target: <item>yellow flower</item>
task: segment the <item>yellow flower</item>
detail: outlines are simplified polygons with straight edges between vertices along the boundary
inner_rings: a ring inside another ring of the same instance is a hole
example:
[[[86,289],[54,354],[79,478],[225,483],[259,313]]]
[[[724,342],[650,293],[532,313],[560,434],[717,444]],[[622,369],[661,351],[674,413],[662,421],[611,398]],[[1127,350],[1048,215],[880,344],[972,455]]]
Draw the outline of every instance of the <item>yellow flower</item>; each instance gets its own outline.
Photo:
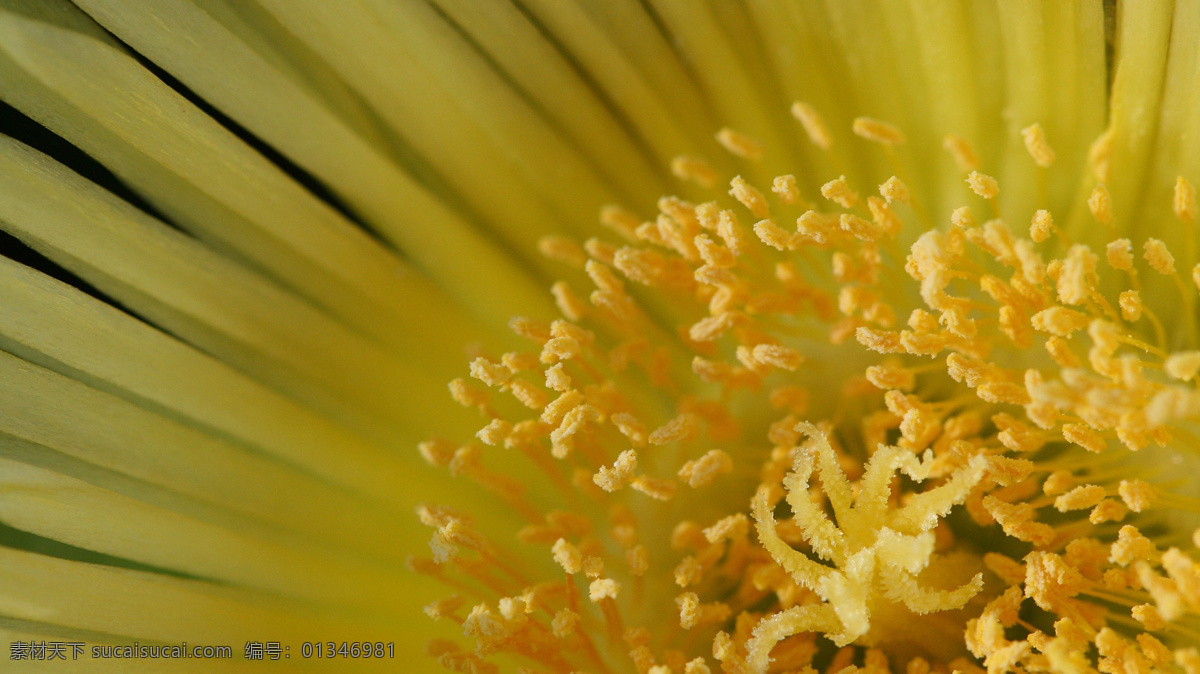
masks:
[[[1200,16],[1190,4],[843,2],[329,2],[306,0],[25,3],[0,3],[0,90],[14,139],[0,136],[0,227],[12,237],[0,267],[0,522],[0,624],[13,656],[36,657],[38,643],[87,643],[90,664],[122,669],[89,647],[227,646],[232,660],[284,657],[290,665],[419,669],[648,672],[884,671],[1200,671],[1200,573],[1196,564],[1197,285],[1193,92]],[[140,654],[139,666],[175,669],[176,663]]]

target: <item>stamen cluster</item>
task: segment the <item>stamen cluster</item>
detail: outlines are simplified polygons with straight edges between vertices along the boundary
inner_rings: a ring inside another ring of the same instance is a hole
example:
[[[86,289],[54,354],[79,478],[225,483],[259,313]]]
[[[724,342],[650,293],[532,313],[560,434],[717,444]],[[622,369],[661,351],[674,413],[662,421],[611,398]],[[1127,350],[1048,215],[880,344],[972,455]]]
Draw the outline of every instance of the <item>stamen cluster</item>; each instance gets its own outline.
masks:
[[[611,206],[600,222],[620,240],[545,238],[541,252],[567,265],[566,278],[550,289],[564,318],[548,323],[521,317],[510,325],[531,347],[471,361],[470,376],[450,383],[453,399],[487,419],[470,444],[430,441],[420,447],[426,460],[492,492],[525,521],[513,540],[497,539],[457,511],[428,505],[419,515],[434,530],[431,559],[412,563],[462,592],[428,607],[431,617],[459,622],[475,648],[437,641],[430,652],[455,671],[495,671],[492,655],[505,654],[558,671],[710,672],[714,660],[727,672],[842,670],[858,661],[868,670],[950,668],[964,671],[1147,672],[1170,664],[1200,672],[1200,570],[1188,552],[1199,543],[1154,535],[1162,510],[1196,513],[1197,503],[1168,491],[1149,465],[1129,461],[1129,453],[1176,445],[1188,422],[1200,417],[1200,351],[1171,348],[1157,302],[1143,295],[1143,273],[1169,278],[1189,312],[1197,297],[1162,240],[1135,242],[1113,236],[1102,251],[1069,236],[1046,209],[1029,209],[1027,239],[999,214],[1000,189],[967,140],[951,134],[944,145],[963,172],[965,203],[935,227],[905,180],[892,175],[869,197],[845,174],[811,189],[793,175],[777,175],[766,192],[741,175],[730,178],[727,195],[700,204],[665,196],[649,222]],[[883,121],[860,117],[852,131],[893,159],[904,149],[905,134]],[[678,177],[711,190],[721,174],[697,157],[679,157],[670,167]],[[792,111],[816,147],[829,151],[833,140],[815,107],[797,102]],[[1040,125],[1021,133],[1035,171],[1051,170],[1056,156]],[[1099,182],[1086,202],[1099,231],[1114,228],[1112,196]],[[767,148],[727,128],[716,139],[735,156],[754,163]],[[1175,187],[1174,213],[1185,224],[1195,219],[1195,190],[1181,177]],[[521,454],[529,467],[521,480],[488,464]],[[786,499],[794,518],[777,522],[774,506]]]

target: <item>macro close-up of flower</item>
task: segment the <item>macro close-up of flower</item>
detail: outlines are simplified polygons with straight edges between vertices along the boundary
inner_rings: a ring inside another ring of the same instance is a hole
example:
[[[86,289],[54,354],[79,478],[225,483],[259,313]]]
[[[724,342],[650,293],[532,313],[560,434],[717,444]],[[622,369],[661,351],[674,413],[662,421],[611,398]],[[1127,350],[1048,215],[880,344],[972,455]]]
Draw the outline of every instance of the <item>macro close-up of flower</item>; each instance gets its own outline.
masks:
[[[1008,672],[1200,674],[1200,280],[1196,185],[1200,183],[1200,4],[1186,0],[160,0],[0,0],[0,635],[12,670],[49,664],[103,671],[349,671],[687,674]]]

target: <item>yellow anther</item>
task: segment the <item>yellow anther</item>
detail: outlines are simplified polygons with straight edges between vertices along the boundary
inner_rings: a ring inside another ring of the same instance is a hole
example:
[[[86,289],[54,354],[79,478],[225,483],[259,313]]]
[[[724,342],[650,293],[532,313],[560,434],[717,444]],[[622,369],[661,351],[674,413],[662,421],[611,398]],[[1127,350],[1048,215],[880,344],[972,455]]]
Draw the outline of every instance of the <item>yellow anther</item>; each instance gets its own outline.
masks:
[[[1057,279],[1056,286],[1059,300],[1070,305],[1080,305],[1090,298],[1093,280],[1096,276],[1096,264],[1099,258],[1085,245],[1074,245],[1070,249],[1066,258],[1062,263],[1061,272]]]
[[[697,625],[699,617],[699,599],[695,592],[686,592],[676,597],[675,601],[679,609],[680,617],[680,625],[684,630],[689,630]]]
[[[797,243],[795,235],[789,233],[776,225],[772,220],[765,219],[756,223],[753,229],[758,238],[765,244],[779,251],[784,251],[792,248]]]
[[[471,522],[470,518],[465,514],[453,508],[446,506],[431,504],[419,504],[416,509],[419,521],[424,525],[435,528],[440,528],[455,520],[467,523]]]
[[[1112,126],[1110,127],[1089,146],[1088,160],[1094,177],[1098,182],[1105,183],[1110,182],[1111,170],[1111,162],[1115,137]]]
[[[457,378],[449,382],[448,387],[452,397],[455,401],[464,407],[473,407],[482,409],[488,402],[488,393],[469,384],[461,378]]]
[[[1036,123],[1021,130],[1025,146],[1030,155],[1038,166],[1045,168],[1051,167],[1055,159],[1055,154],[1047,141],[1045,131],[1040,125]]]
[[[986,199],[993,199],[998,195],[999,191],[998,183],[994,177],[973,170],[967,177],[966,182],[973,192]]]
[[[702,458],[686,462],[677,475],[692,488],[699,488],[709,485],[721,474],[729,473],[733,466],[732,460],[728,454],[721,450],[716,449],[708,451]]]
[[[1123,520],[1128,512],[1128,508],[1119,502],[1109,498],[1105,498],[1093,508],[1089,514],[1088,521],[1093,524],[1101,524],[1109,522],[1118,522]]]
[[[1045,345],[1046,350],[1059,366],[1063,368],[1077,368],[1081,365],[1079,358],[1071,348],[1069,342],[1061,336],[1056,336],[1048,339]]]
[[[1139,291],[1133,290],[1120,292],[1119,299],[1119,305],[1121,309],[1122,316],[1126,321],[1135,322],[1140,319],[1144,307],[1142,303]]]
[[[629,241],[633,241],[637,239],[635,232],[641,222],[636,216],[618,206],[612,205],[605,205],[600,212],[600,223]]]
[[[1171,662],[1172,655],[1170,650],[1159,640],[1148,634],[1143,633],[1136,636],[1136,640],[1144,655],[1149,659],[1151,663],[1158,667],[1163,668]]]
[[[858,117],[853,121],[852,128],[854,133],[862,138],[886,145],[896,145],[904,143],[905,138],[902,132],[896,127],[888,123],[868,117]]]
[[[454,457],[455,447],[450,442],[434,440],[436,441],[426,441],[419,443],[418,450],[424,460],[432,466],[442,468],[449,466]]]
[[[980,163],[978,155],[966,139],[956,134],[948,134],[943,141],[943,148],[949,152],[960,169],[964,173],[969,173],[975,171]]]
[[[1196,192],[1194,187],[1188,180],[1181,176],[1179,176],[1174,187],[1174,194],[1173,207],[1176,217],[1181,221],[1185,223],[1190,223],[1195,220],[1196,212]]]
[[[731,180],[729,193],[758,218],[769,218],[769,208],[766,200],[760,191],[748,183],[740,176],[736,176]]]
[[[575,574],[582,571],[583,556],[577,547],[564,539],[560,538],[552,546],[552,551],[555,562],[559,564],[567,574]]]
[[[1050,237],[1054,230],[1054,223],[1051,214],[1046,210],[1037,210],[1033,216],[1029,232],[1032,240],[1037,243],[1041,243],[1045,241]]]
[[[889,203],[896,201],[906,204],[910,202],[911,196],[908,188],[897,176],[892,176],[879,186],[880,195],[884,197]]]
[[[647,440],[647,436],[644,425],[635,418],[632,414],[622,412],[611,415],[610,420],[627,439],[636,447],[644,446]]]
[[[1042,488],[1044,494],[1051,497],[1058,496],[1067,492],[1071,487],[1074,481],[1070,471],[1059,470],[1051,473],[1044,482]]]
[[[689,330],[689,335],[692,340],[698,342],[704,342],[716,340],[726,332],[731,329],[736,321],[735,313],[722,313],[701,320],[691,326]]]
[[[693,242],[701,258],[706,264],[714,269],[730,269],[736,265],[736,256],[726,247],[716,243],[706,234],[702,234],[695,237]]]
[[[895,389],[900,390],[911,390],[915,383],[915,377],[912,371],[901,367],[884,365],[869,366],[865,374],[866,378],[874,385],[879,388],[885,390]]]
[[[486,538],[470,528],[464,521],[457,519],[451,519],[438,529],[431,540],[430,545],[435,563],[442,564],[458,558],[460,546],[477,551],[487,551],[490,547]]]
[[[714,544],[729,540],[737,540],[745,537],[749,530],[749,521],[743,513],[737,513],[719,520],[711,526],[703,530],[704,537],[709,543]]]
[[[1158,553],[1152,541],[1140,533],[1138,529],[1131,525],[1125,525],[1118,531],[1118,540],[1111,545],[1111,559],[1122,566],[1126,566],[1138,560],[1149,561],[1157,561]]]
[[[794,102],[791,108],[792,115],[800,122],[811,142],[824,150],[828,150],[832,145],[833,140],[822,117],[812,106],[802,102]]]
[[[772,190],[779,198],[782,203],[790,205],[795,205],[800,203],[800,196],[795,176],[789,174],[775,177],[773,181]]]
[[[859,197],[849,186],[844,175],[821,186],[821,193],[825,198],[838,204],[845,208],[851,208],[858,203]]]
[[[565,459],[571,452],[575,436],[587,432],[591,425],[600,421],[603,417],[596,408],[588,404],[583,404],[570,410],[563,418],[562,423],[551,434],[552,445],[551,450],[552,456],[559,459]]]
[[[543,407],[540,420],[544,423],[556,426],[561,423],[566,414],[578,406],[584,403],[584,398],[582,394],[575,390],[564,391],[558,398]]]
[[[621,488],[634,478],[637,465],[637,456],[635,450],[631,449],[621,453],[611,468],[603,465],[593,477],[593,482],[606,492],[614,492]]]
[[[548,236],[539,240],[538,244],[539,252],[546,257],[569,265],[581,270],[587,260],[587,255],[578,243],[566,237]]]
[[[572,321],[579,321],[585,316],[589,305],[573,291],[565,281],[557,281],[551,287],[551,293],[561,314]]]
[[[642,475],[634,479],[630,486],[634,489],[657,500],[664,501],[670,500],[676,493],[677,485],[675,482],[658,478],[654,478]]]
[[[1167,625],[1166,621],[1156,607],[1150,604],[1142,604],[1133,607],[1131,611],[1132,617],[1142,624],[1144,628],[1149,631],[1156,631],[1161,629]]]
[[[511,423],[502,419],[493,419],[488,425],[481,429],[476,433],[476,437],[485,444],[491,446],[501,445],[511,435],[513,428]]]
[[[795,371],[804,361],[804,357],[797,350],[779,345],[767,344],[758,344],[751,351],[752,358],[755,363],[761,364],[789,371]]]
[[[527,407],[533,410],[540,410],[544,408],[549,401],[546,393],[538,388],[532,383],[522,380],[515,380],[509,385],[509,390],[511,394]]]
[[[1143,257],[1151,267],[1161,274],[1168,275],[1175,273],[1174,258],[1161,240],[1150,238],[1145,242],[1143,250]]]
[[[745,249],[745,234],[735,214],[729,210],[720,210],[715,219],[716,232],[726,246],[736,256],[741,255]]]
[[[1088,588],[1089,583],[1080,572],[1056,553],[1035,551],[1026,556],[1026,575],[1025,592],[1028,597],[1032,598],[1039,607],[1045,610],[1062,610],[1067,607],[1069,598]]]
[[[675,582],[681,587],[685,587],[699,582],[703,575],[703,568],[698,559],[693,556],[687,556],[675,567],[674,572]]]
[[[546,386],[551,389],[560,393],[564,393],[572,388],[572,380],[561,363],[551,366],[545,370],[545,378]]]
[[[501,363],[513,373],[515,374],[519,372],[540,369],[540,362],[537,354],[525,352],[505,352],[501,358]]]
[[[1132,242],[1128,239],[1117,239],[1107,244],[1106,249],[1106,257],[1109,265],[1118,270],[1127,271],[1132,269],[1134,259],[1132,251]]]
[[[608,242],[592,237],[584,242],[584,248],[593,261],[607,265],[611,265],[618,247]],[[637,235],[636,230],[631,232],[631,240],[636,239]]]
[[[1097,453],[1101,452],[1107,444],[1102,436],[1096,431],[1082,424],[1069,423],[1063,425],[1062,430],[1064,438],[1068,441],[1092,452]]]
[[[1171,377],[1182,380],[1187,381],[1192,379],[1200,369],[1200,351],[1188,351],[1175,353],[1168,357],[1164,363],[1164,369]]]
[[[609,579],[598,579],[591,582],[589,586],[589,598],[593,603],[598,603],[606,599],[616,599],[620,589],[620,585],[615,580]]]
[[[856,340],[861,344],[871,350],[884,354],[904,352],[901,342],[900,334],[895,332],[878,330],[864,327],[858,327],[855,333]]]
[[[727,127],[721,129],[716,135],[716,140],[731,153],[746,160],[757,161],[762,157],[764,150],[762,144],[745,135]]]
[[[694,414],[684,413],[677,416],[651,433],[649,437],[650,444],[657,446],[679,441],[685,441],[692,438],[698,430],[698,418]]]
[[[1032,324],[1035,329],[1065,338],[1076,331],[1086,327],[1090,318],[1085,314],[1058,306],[1055,306],[1035,314],[1032,318]]]
[[[462,597],[456,595],[444,599],[438,600],[424,607],[425,614],[436,621],[445,617],[452,617],[457,610],[462,607],[465,601]]]
[[[643,545],[636,545],[625,551],[626,562],[632,575],[636,577],[642,577],[649,568],[649,560],[647,548]]]
[[[1104,183],[1099,183],[1093,189],[1089,197],[1088,202],[1089,210],[1098,224],[1105,225],[1111,225],[1113,220],[1113,208],[1111,195]]]
[[[975,220],[969,207],[964,206],[956,209],[951,213],[951,223],[955,226],[964,229],[968,229],[975,226]]]
[[[1133,512],[1142,512],[1148,509],[1150,505],[1157,497],[1157,490],[1150,484],[1142,480],[1135,479],[1133,480],[1123,480],[1119,483],[1118,491],[1122,500]]]
[[[881,230],[889,235],[895,235],[899,233],[902,228],[903,224],[900,219],[888,205],[885,200],[871,195],[867,200],[868,204],[868,208],[871,213],[874,224]]]
[[[828,239],[830,230],[838,226],[837,219],[812,211],[807,211],[796,220],[797,231],[800,235],[818,243],[825,243]]]
[[[557,611],[552,620],[551,625],[554,636],[560,639],[564,639],[573,635],[581,616],[577,613],[567,608],[564,608]]]
[[[681,155],[674,158],[671,162],[671,171],[678,178],[691,181],[705,188],[713,188],[719,180],[719,174],[706,162],[696,157]]]
[[[1105,489],[1097,485],[1085,485],[1077,487],[1058,497],[1054,503],[1056,509],[1060,512],[1065,512],[1090,508],[1101,502],[1105,496]]]
[[[584,559],[583,564],[583,572],[588,578],[595,579],[599,577],[603,572],[604,564],[601,558],[594,556],[589,556]]]
[[[849,234],[862,241],[877,241],[883,234],[883,230],[874,223],[852,214],[845,213],[841,214],[838,222],[841,230]]]

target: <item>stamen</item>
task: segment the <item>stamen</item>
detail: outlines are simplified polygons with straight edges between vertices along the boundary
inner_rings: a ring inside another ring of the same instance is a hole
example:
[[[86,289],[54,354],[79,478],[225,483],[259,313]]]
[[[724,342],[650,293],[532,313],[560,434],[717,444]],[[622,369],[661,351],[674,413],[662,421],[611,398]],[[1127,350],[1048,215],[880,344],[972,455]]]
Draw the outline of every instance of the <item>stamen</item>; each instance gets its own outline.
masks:
[[[859,197],[847,184],[845,176],[843,175],[837,179],[824,184],[821,188],[821,193],[825,198],[835,202],[847,209],[851,208],[859,202]]]
[[[1030,229],[1030,236],[1033,241],[1037,243],[1041,243],[1047,240],[1052,233],[1056,230],[1051,214],[1045,210],[1038,210],[1033,217]]]
[[[824,121],[817,111],[811,106],[802,102],[794,102],[791,109],[792,114],[801,124],[810,140],[821,149],[828,151],[832,145],[832,138]]]
[[[979,196],[989,200],[995,199],[999,192],[998,184],[995,178],[981,173],[977,171],[972,171],[967,178],[967,185]]]
[[[757,161],[763,156],[764,150],[762,144],[743,134],[726,127],[721,129],[716,135],[716,140],[731,153],[739,157],[752,161]]]
[[[1143,256],[1147,263],[1157,272],[1164,275],[1171,275],[1175,273],[1174,258],[1168,250],[1165,244],[1159,240],[1152,238],[1145,242]]]
[[[863,138],[888,146],[903,144],[905,140],[904,134],[895,126],[879,120],[867,117],[859,117],[854,120],[852,127],[855,134]]]
[[[1176,216],[1180,221],[1186,224],[1190,224],[1195,220],[1196,212],[1196,191],[1189,181],[1181,176],[1177,178],[1174,190],[1174,194],[1173,209]]]
[[[550,324],[517,318],[512,329],[537,347],[473,359],[470,380],[450,383],[454,400],[481,413],[475,444],[421,443],[426,461],[477,481],[527,520],[515,541],[548,552],[565,574],[535,585],[520,578],[500,542],[487,539],[454,510],[425,508],[418,515],[434,528],[432,561],[413,565],[484,601],[463,618],[461,599],[430,604],[429,615],[458,622],[476,641],[476,662],[455,646],[438,650],[458,667],[485,667],[484,654],[502,651],[551,670],[629,668],[642,672],[710,672],[707,662],[683,651],[713,632],[712,653],[725,669],[754,672],[811,668],[820,634],[842,647],[829,666],[890,667],[879,645],[900,634],[945,657],[910,660],[907,671],[976,670],[977,662],[947,651],[943,625],[990,671],[1085,671],[1092,666],[1159,669],[1188,654],[1165,646],[1193,637],[1200,578],[1178,535],[1149,528],[1163,510],[1200,511],[1139,462],[1125,463],[1120,453],[1189,439],[1176,422],[1200,417],[1200,350],[1175,349],[1155,314],[1161,298],[1140,288],[1132,240],[1109,237],[1104,264],[1088,244],[1071,244],[1047,209],[1034,211],[1026,237],[997,217],[980,222],[966,205],[950,211],[950,228],[928,229],[907,185],[893,175],[871,196],[854,193],[852,174],[815,186],[784,173],[771,182],[773,204],[741,175],[730,180],[729,194],[754,216],[753,238],[718,193],[699,204],[664,196],[648,221],[611,206],[600,215],[610,233],[582,243],[551,236],[538,243],[544,253],[586,273],[596,291],[577,295],[565,281],[550,286],[564,319]],[[484,467],[484,447],[517,448],[559,491],[563,509],[542,512],[522,484]],[[945,139],[971,190],[997,208],[999,186],[964,139]],[[893,125],[860,117],[852,130],[883,147],[894,166],[903,136]],[[1039,125],[1021,132],[1040,179],[1056,158]],[[1149,238],[1142,254],[1147,265],[1183,285],[1166,243]],[[813,108],[799,103],[792,110],[818,148],[830,149],[831,137]],[[717,175],[700,159],[677,157],[671,171],[704,187]],[[753,474],[761,479],[748,506],[733,499],[713,513],[693,499],[723,499]],[[1098,182],[1088,202],[1094,220],[1114,227],[1111,194]],[[726,128],[717,137],[738,157],[761,157],[763,146]],[[1181,222],[1195,219],[1195,191],[1179,178],[1173,205]],[[957,505],[991,533],[963,546],[966,530],[946,515]],[[965,570],[983,563],[1005,583],[989,589]],[[1005,539],[1034,547],[1020,560],[997,554]],[[624,626],[634,616],[679,630],[654,636],[646,626]],[[817,191],[841,210],[821,212],[802,201]],[[770,211],[803,209],[792,232]],[[925,587],[916,578],[956,577],[957,588]],[[652,584],[666,574],[681,590],[663,596]],[[1053,234],[1066,252],[1057,260],[1042,246]],[[962,607],[971,618],[918,616]],[[786,500],[794,517],[775,521],[778,501]],[[678,315],[678,339],[658,326]],[[842,360],[860,363],[839,380],[836,370]],[[906,257],[895,243],[908,232],[913,242]],[[606,653],[590,639],[606,631]],[[658,515],[682,518],[657,528]]]
[[[944,137],[943,148],[950,153],[961,171],[965,174],[975,172],[980,164],[980,160],[976,152],[966,139],[955,134],[949,134]]]
[[[911,196],[907,186],[895,176],[889,178],[879,187],[880,195],[884,197],[890,205],[894,200],[906,204],[910,203]]]
[[[791,175],[783,175],[775,178],[773,182],[772,190],[780,199],[782,203],[790,205],[795,205],[800,203],[800,195],[797,186],[795,176]]]
[[[672,159],[671,166],[672,173],[679,178],[692,181],[704,188],[711,189],[719,182],[719,175],[711,166],[702,160],[691,156],[682,155]]]
[[[1040,124],[1035,124],[1021,130],[1026,149],[1039,167],[1048,168],[1054,163],[1055,154],[1047,142],[1045,132]]]
[[[740,176],[736,176],[730,183],[731,187],[729,193],[758,218],[768,218],[770,213],[768,205],[761,192],[749,184]]]
[[[1103,183],[1099,183],[1094,188],[1088,200],[1088,204],[1090,212],[1098,224],[1108,227],[1111,231],[1113,224],[1113,209],[1111,196],[1107,188]]]

